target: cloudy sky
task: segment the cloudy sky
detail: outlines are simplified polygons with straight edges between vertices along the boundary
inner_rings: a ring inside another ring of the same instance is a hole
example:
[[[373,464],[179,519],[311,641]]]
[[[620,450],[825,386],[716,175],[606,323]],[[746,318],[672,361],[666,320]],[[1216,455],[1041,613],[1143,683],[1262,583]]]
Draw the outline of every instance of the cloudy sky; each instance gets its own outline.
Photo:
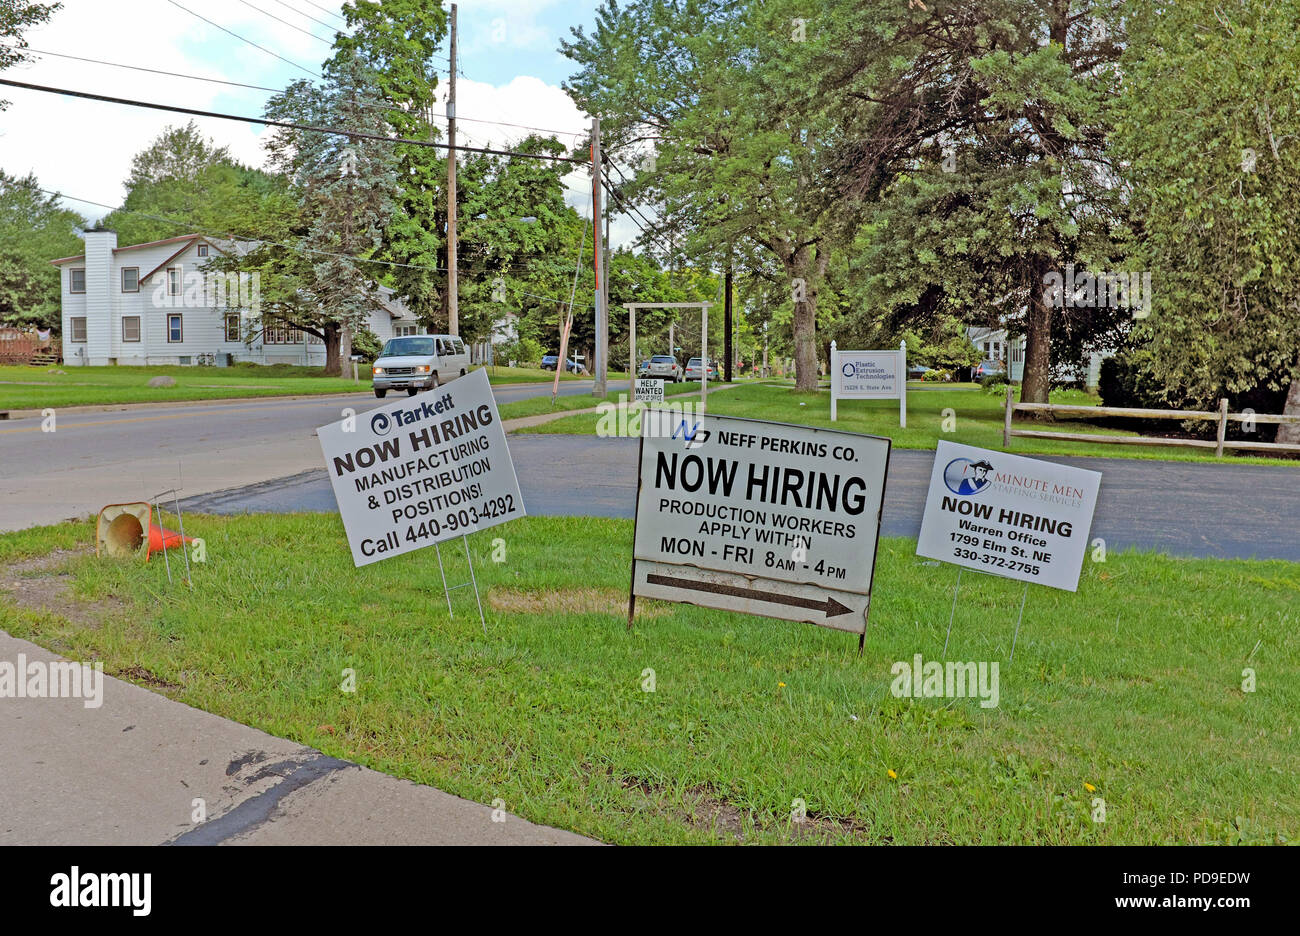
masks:
[[[22,81],[235,114],[258,115],[271,92],[140,72],[40,53],[55,53],[274,88],[317,71],[327,53],[342,0],[86,0],[66,0],[49,23],[26,34],[35,60],[5,71],[3,76]],[[558,130],[557,138],[569,145],[590,123],[559,87],[573,67],[556,49],[571,25],[591,25],[600,0],[464,0],[459,4],[458,136],[467,145],[508,146],[529,131],[492,121]],[[94,220],[107,211],[98,204],[120,205],[132,157],[169,125],[190,119],[182,115],[5,88],[0,95],[12,103],[0,116],[0,167],[13,174],[35,173],[46,188],[61,192],[67,206]],[[205,134],[228,146],[237,159],[256,166],[263,164],[262,138],[267,128],[208,118],[194,118]],[[570,176],[570,202],[589,215],[589,184],[583,171]],[[615,220],[612,240],[617,244],[634,232],[629,222]]]

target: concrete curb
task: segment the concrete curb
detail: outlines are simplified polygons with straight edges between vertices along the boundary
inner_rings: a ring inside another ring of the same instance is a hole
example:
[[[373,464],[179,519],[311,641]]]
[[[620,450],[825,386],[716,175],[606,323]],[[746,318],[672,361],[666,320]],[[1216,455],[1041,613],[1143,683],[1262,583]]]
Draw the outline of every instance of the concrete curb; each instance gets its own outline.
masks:
[[[334,397],[350,398],[359,395],[372,396],[371,391],[364,391],[285,395],[272,394],[250,397],[230,397],[181,400],[60,407],[51,407],[60,415],[127,411],[165,408],[182,406],[231,404],[270,401],[289,401],[327,399]],[[24,409],[20,410],[0,410],[0,420],[15,420],[42,416],[44,409]]]

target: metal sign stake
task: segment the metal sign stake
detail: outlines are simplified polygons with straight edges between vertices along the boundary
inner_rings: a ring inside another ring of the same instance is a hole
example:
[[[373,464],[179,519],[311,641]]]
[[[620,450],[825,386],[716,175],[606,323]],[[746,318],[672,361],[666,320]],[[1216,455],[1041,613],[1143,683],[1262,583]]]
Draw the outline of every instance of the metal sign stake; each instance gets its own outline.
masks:
[[[953,599],[949,622],[943,650],[942,658],[946,660],[946,652],[952,628],[963,568],[960,565],[954,591]]]
[[[166,536],[164,534],[161,539],[164,555],[164,561],[169,583],[170,585],[172,581],[168,556]],[[161,509],[156,502],[151,502],[151,518],[153,515],[152,510],[157,509],[158,527],[163,530],[162,519]],[[146,531],[146,539],[148,534]]]
[[[462,535],[463,544],[471,576],[471,580],[474,590],[484,636],[487,636],[486,631],[486,626],[479,591],[477,586],[476,577],[473,566],[472,559],[469,549],[467,536]]]
[[[440,545],[435,542],[435,551],[437,555],[440,572],[444,589],[444,594],[447,604],[450,617],[454,618],[454,612],[452,608],[449,591],[446,580],[445,571],[441,557],[440,549]]]
[[[1022,619],[1028,588],[1028,583],[1026,582],[1024,590],[1022,594],[1022,599],[1013,637],[1013,641],[1008,662],[1014,661],[1014,652]]]

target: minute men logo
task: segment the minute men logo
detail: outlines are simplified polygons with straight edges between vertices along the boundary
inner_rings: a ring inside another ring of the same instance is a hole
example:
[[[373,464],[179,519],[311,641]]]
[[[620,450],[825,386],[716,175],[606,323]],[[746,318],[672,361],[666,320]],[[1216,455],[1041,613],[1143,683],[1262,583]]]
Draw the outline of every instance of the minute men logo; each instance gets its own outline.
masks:
[[[958,458],[951,461],[944,469],[943,480],[948,489],[957,495],[968,496],[982,492],[989,486],[992,480],[989,476],[994,467],[986,460],[982,459],[977,462],[967,458]]]

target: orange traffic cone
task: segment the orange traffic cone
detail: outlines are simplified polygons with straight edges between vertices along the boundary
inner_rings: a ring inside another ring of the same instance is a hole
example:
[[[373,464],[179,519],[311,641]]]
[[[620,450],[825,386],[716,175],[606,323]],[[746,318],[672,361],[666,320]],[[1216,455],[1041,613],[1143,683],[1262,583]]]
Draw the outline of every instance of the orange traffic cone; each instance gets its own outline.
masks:
[[[146,562],[156,552],[162,552],[164,547],[168,550],[180,548],[182,544],[193,542],[192,538],[161,527],[151,522],[149,526],[149,536]]]

